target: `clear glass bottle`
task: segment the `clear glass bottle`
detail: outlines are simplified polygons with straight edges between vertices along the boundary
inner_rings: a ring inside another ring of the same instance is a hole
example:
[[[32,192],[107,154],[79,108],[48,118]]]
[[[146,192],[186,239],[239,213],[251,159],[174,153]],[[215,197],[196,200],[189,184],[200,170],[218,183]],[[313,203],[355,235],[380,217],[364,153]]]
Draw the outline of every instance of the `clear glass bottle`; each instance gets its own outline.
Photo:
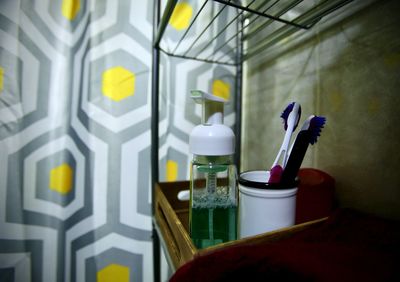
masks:
[[[191,168],[190,207],[190,235],[196,247],[200,249],[221,243],[237,239],[237,208],[238,204],[237,183],[237,174],[236,167],[233,162],[233,155],[219,156],[208,156],[194,155]]]

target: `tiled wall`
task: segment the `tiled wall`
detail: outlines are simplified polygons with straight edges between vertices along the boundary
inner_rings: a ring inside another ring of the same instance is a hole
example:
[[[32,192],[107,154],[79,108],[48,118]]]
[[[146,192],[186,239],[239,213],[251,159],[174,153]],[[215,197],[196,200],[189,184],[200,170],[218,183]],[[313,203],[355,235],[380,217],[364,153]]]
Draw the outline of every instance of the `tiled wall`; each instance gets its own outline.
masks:
[[[338,204],[393,218],[400,218],[400,156],[399,152],[400,138],[400,92],[400,16],[400,1],[354,1],[340,11],[342,14],[319,24],[305,34],[280,43],[257,58],[253,58],[246,64],[247,72],[245,86],[243,146],[242,151],[242,170],[270,167],[278,151],[284,135],[284,131],[279,115],[289,102],[294,101],[301,103],[303,111],[301,122],[309,115],[314,114],[327,116],[327,123],[317,144],[309,147],[302,166],[319,168],[331,174],[337,180],[336,191]]]

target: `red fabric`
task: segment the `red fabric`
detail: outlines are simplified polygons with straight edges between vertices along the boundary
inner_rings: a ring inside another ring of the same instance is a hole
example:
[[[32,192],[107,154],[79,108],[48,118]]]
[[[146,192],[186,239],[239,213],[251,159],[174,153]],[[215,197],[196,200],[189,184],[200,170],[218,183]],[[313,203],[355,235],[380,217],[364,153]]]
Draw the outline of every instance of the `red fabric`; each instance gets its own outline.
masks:
[[[173,276],[170,281],[174,282],[187,281],[278,281],[330,281],[400,281],[400,275],[397,270],[400,262],[400,226],[398,222],[381,219],[350,210],[340,210],[329,218],[327,222],[317,227],[305,230],[287,239],[276,242],[247,246],[235,246],[223,249],[197,257],[180,268]]]
[[[324,171],[311,168],[303,168],[299,170],[298,176],[300,180],[296,197],[296,217],[295,222],[297,224],[321,218],[329,216],[332,212],[334,207],[335,179]]]

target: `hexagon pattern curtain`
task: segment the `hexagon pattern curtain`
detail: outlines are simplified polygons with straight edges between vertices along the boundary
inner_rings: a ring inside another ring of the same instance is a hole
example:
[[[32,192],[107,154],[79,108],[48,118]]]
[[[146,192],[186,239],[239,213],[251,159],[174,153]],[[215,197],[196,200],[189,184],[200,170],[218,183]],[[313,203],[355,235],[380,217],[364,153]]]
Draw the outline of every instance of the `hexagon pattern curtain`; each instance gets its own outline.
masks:
[[[235,67],[229,64],[206,63],[202,61],[184,59],[165,55],[161,57],[160,102],[160,179],[170,181],[189,179],[190,158],[189,149],[189,136],[192,129],[201,122],[201,107],[190,98],[190,90],[197,89],[205,91],[229,100],[224,109],[224,124],[234,127],[236,94],[235,87]],[[165,32],[164,39],[160,44],[162,49],[167,52],[185,56],[231,63],[235,62],[236,37],[238,29],[235,21],[240,14],[236,11],[214,1],[205,1],[191,0],[189,1],[178,1]]]
[[[153,1],[125,0],[0,0],[0,281],[152,281],[151,200],[150,161],[151,45]],[[234,69],[164,56],[161,63],[160,126],[160,179],[170,181],[188,179],[189,163],[188,137],[191,130],[200,120],[200,111],[187,96],[190,89],[196,88],[234,97]],[[198,7],[199,0],[181,3],[181,11],[175,14],[168,27],[166,45],[175,43],[178,35],[184,32]],[[227,107],[227,123],[233,125],[234,116],[233,103]],[[187,40],[195,35],[188,33]]]

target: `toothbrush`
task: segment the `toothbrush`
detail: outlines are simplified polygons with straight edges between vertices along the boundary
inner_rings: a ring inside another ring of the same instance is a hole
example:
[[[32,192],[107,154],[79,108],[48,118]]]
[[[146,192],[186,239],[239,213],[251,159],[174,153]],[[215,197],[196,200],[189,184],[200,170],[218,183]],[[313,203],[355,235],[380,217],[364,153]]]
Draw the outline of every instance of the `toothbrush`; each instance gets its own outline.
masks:
[[[287,160],[288,153],[288,149],[291,138],[293,132],[296,128],[299,122],[301,115],[301,107],[299,103],[291,102],[282,113],[281,116],[284,122],[284,128],[286,132],[281,146],[276,158],[271,168],[270,174],[269,183],[275,183],[279,182],[282,171],[285,167]],[[283,156],[282,165],[278,165],[278,162]]]
[[[290,152],[286,167],[283,170],[281,177],[281,183],[293,183],[297,175],[306,152],[309,144],[313,145],[317,142],[318,136],[320,136],[321,131],[324,126],[326,121],[326,117],[312,115],[305,121],[294,142],[290,151]]]

